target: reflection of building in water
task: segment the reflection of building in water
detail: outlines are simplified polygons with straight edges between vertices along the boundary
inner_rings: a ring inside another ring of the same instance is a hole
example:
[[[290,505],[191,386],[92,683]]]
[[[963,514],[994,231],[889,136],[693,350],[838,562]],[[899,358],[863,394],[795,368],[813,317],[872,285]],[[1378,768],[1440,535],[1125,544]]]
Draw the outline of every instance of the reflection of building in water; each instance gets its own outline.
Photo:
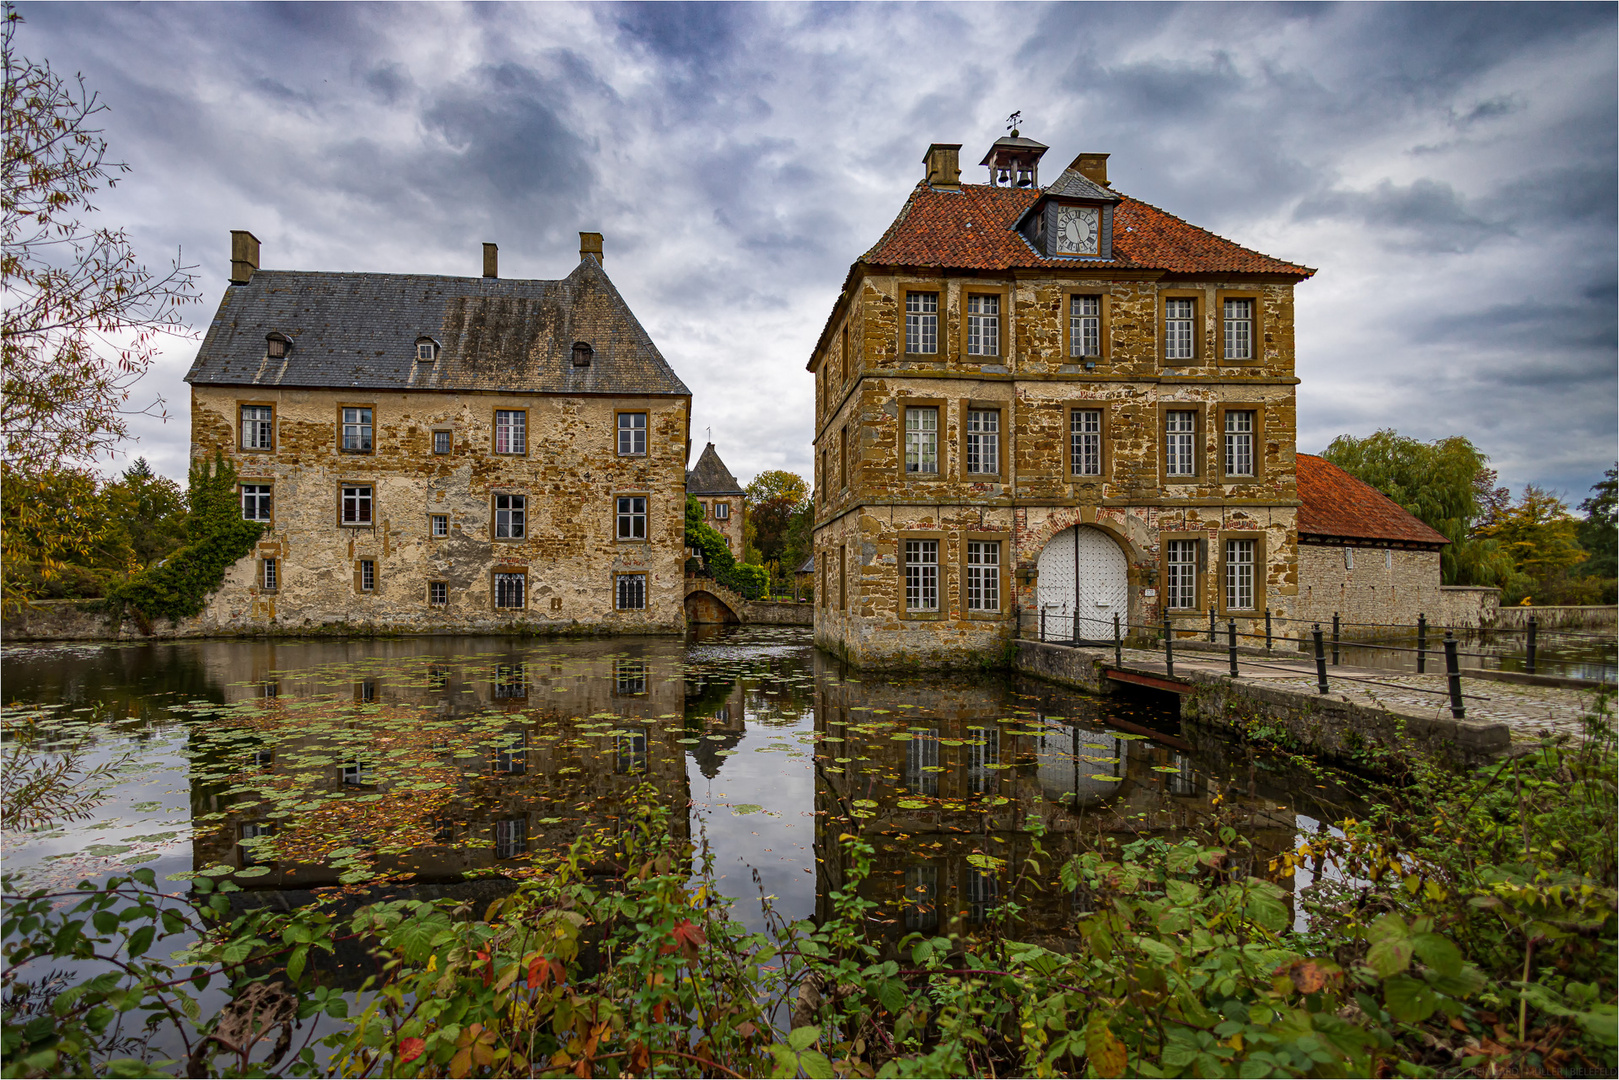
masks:
[[[239,724],[244,739],[209,738],[193,763],[200,774],[233,767],[215,748],[229,741],[241,760],[241,771],[193,780],[194,865],[269,866],[272,873],[240,880],[245,887],[307,888],[334,884],[347,864],[332,866],[320,852],[356,848],[380,872],[439,881],[561,847],[597,828],[613,829],[631,791],[648,782],[670,814],[670,828],[683,840],[688,831],[685,755],[678,719],[682,709],[682,646],[673,642],[570,642],[566,656],[546,656],[546,646],[469,656],[469,641],[366,642],[366,677],[355,682],[351,650],[342,643],[270,647],[251,654],[254,669],[245,681],[239,668],[242,645],[234,645],[224,691],[227,703],[252,702],[262,708],[222,713],[209,732]],[[302,806],[277,821],[275,797],[296,793]],[[266,701],[261,694],[269,670],[275,670],[279,696]],[[309,842],[325,829],[324,845]],[[395,843],[405,850],[377,853]]]
[[[1023,823],[1031,813],[1044,825],[1043,881],[1030,874],[1016,898],[1025,911],[1019,932],[1037,938],[1069,927],[1084,901],[1060,887],[1056,871],[1073,855],[1102,846],[1112,848],[1143,835],[1181,838],[1211,811],[1211,779],[1194,769],[1188,747],[1177,735],[1143,736],[1113,716],[1118,704],[1045,689],[1025,700],[1009,701],[1003,683],[896,681],[849,684],[817,678],[816,727],[821,740],[817,805],[818,909],[829,915],[827,895],[844,883],[843,853],[836,836],[854,826],[878,851],[861,893],[876,902],[894,940],[906,932],[961,932],[990,918],[1033,850]],[[1292,845],[1294,820],[1275,792],[1240,792],[1218,782],[1227,815],[1255,846],[1249,868],[1261,873],[1270,856]]]

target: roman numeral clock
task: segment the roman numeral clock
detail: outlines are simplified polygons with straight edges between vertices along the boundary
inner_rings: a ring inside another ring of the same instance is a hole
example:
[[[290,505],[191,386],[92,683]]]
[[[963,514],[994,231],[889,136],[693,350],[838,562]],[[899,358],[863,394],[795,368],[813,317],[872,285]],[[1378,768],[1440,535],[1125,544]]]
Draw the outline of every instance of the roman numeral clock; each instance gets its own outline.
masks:
[[[1059,252],[1065,254],[1094,255],[1099,253],[1101,208],[1094,206],[1060,205],[1057,211],[1057,247]]]

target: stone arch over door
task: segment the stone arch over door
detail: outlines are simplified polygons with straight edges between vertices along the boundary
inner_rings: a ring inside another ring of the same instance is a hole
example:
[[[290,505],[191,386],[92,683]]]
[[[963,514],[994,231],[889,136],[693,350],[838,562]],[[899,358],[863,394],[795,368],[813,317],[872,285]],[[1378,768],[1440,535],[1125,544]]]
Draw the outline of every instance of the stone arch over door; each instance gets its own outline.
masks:
[[[1080,524],[1057,532],[1041,551],[1037,564],[1037,609],[1044,614],[1053,636],[1069,637],[1073,631],[1075,614],[1079,616],[1079,638],[1111,641],[1113,616],[1117,614],[1124,632],[1128,633],[1129,609],[1129,561],[1123,549],[1105,530]]]

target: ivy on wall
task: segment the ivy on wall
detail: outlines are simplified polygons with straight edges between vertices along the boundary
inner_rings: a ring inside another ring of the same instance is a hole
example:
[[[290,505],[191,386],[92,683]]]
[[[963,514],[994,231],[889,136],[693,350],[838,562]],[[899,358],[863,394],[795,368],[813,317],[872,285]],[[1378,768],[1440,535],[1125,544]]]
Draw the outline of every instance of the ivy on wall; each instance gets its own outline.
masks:
[[[747,599],[758,599],[767,591],[769,579],[768,571],[764,567],[737,562],[721,534],[703,521],[703,506],[693,497],[687,496],[685,526],[685,545],[700,552],[703,571],[714,580],[731,588]]]
[[[238,560],[250,554],[265,529],[261,523],[242,520],[237,485],[237,469],[217,450],[212,461],[193,461],[189,476],[189,509],[185,524],[186,543],[160,564],[145,569],[109,591],[108,608],[118,618],[128,611],[144,628],[159,617],[176,621],[200,614],[208,598],[222,584],[225,573]]]

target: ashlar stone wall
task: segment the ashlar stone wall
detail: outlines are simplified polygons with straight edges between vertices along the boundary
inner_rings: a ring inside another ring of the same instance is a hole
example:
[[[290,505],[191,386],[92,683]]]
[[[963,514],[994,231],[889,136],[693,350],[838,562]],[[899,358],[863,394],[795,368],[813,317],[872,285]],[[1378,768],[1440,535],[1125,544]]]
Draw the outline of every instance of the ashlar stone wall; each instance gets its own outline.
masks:
[[[1374,626],[1345,625],[1343,632],[1346,637],[1364,638],[1396,633],[1391,627],[1415,627],[1420,613],[1434,626],[1473,627],[1491,624],[1498,593],[1492,589],[1442,587],[1441,554],[1436,551],[1300,543],[1299,550],[1300,584],[1296,617],[1328,628],[1335,612],[1345,624],[1386,624]]]
[[[242,483],[271,485],[274,517],[255,553],[232,568],[199,621],[199,632],[299,632],[343,625],[422,632],[483,630],[677,632],[684,629],[683,529],[690,400],[686,396],[572,397],[551,395],[457,394],[194,386],[192,455],[205,459],[222,449],[238,468]],[[373,409],[373,451],[351,454],[340,449],[340,409],[346,405]],[[239,421],[244,403],[273,408],[274,438],[271,450],[243,450]],[[617,455],[616,415],[623,410],[648,413],[648,453],[639,457]],[[520,539],[495,538],[494,499],[504,493],[525,496],[526,526]],[[495,410],[524,410],[526,438],[523,454],[494,453]],[[646,539],[618,541],[615,499],[621,495],[647,498]],[[340,519],[341,488],[346,484],[370,485],[375,498],[371,525],[344,524]],[[615,581],[620,574],[645,574],[647,604],[643,610],[616,610]],[[525,573],[527,586],[522,607],[494,607],[493,574]],[[276,589],[265,588],[262,561],[277,559]],[[450,433],[450,453],[435,453],[434,432]],[[360,561],[374,566],[373,589],[362,588]],[[432,604],[431,582],[444,583],[447,602]],[[433,535],[434,516],[445,518],[446,536]]]

